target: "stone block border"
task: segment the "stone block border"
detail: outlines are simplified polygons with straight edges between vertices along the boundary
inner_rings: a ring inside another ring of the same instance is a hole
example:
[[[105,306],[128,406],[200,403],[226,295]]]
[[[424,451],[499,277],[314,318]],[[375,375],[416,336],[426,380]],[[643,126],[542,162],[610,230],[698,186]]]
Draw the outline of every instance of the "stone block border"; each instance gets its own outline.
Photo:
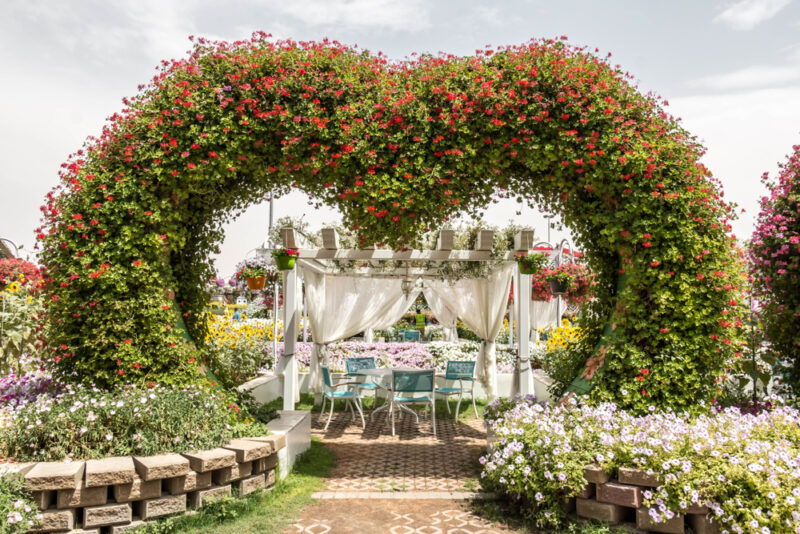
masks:
[[[147,521],[200,508],[211,499],[231,495],[233,491],[242,496],[273,485],[276,480],[276,467],[283,477],[292,467],[295,457],[310,445],[310,413],[297,412],[280,412],[280,417],[268,424],[271,435],[235,439],[215,449],[148,456],[117,457],[75,462],[43,462],[18,465],[2,471],[18,471],[24,474],[26,488],[32,492],[33,500],[42,511],[40,524],[32,533],[122,532],[142,525]]]

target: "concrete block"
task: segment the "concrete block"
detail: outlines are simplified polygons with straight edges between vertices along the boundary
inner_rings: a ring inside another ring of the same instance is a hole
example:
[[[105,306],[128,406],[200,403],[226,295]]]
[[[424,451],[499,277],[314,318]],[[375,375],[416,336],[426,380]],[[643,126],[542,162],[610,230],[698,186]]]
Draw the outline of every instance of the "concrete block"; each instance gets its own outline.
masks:
[[[710,516],[704,515],[698,515],[687,515],[687,519],[691,528],[694,532],[694,534],[720,534],[720,523],[711,520]]]
[[[243,439],[235,439],[222,446],[224,448],[236,452],[236,460],[240,463],[249,462],[269,455],[272,451],[272,444],[270,444]]]
[[[209,489],[194,491],[188,495],[189,505],[191,508],[196,509],[200,508],[212,500],[231,496],[231,484],[222,486],[216,486]]]
[[[111,526],[109,530],[109,534],[119,534],[123,532],[127,532],[144,526],[147,524],[145,521],[137,520],[133,520],[132,522],[126,525],[119,525]]]
[[[599,502],[610,503],[632,508],[639,508],[642,503],[641,486],[626,485],[614,482],[609,482],[597,486],[596,500]]]
[[[607,483],[610,479],[610,475],[604,472],[601,467],[595,464],[592,464],[585,466],[583,471],[584,477],[589,483],[602,484]]]
[[[224,468],[213,472],[213,480],[216,485],[224,485],[251,475],[253,464],[252,462],[246,462],[244,463],[238,463],[233,466]]]
[[[580,493],[578,493],[577,497],[585,499],[590,499],[594,496],[595,492],[595,484],[589,483],[583,489]]]
[[[562,497],[561,502],[562,509],[565,514],[570,514],[574,512],[576,508],[576,497],[569,498],[571,497]]]
[[[254,475],[236,482],[235,485],[240,496],[244,496],[266,487],[266,475],[262,473],[260,474]]]
[[[150,481],[144,481],[137,475],[131,483],[113,486],[114,501],[120,503],[161,497],[162,481],[158,479]]]
[[[704,515],[709,513],[708,507],[704,505],[692,505],[686,510],[686,514],[689,515],[695,514],[700,515]]]
[[[272,435],[257,437],[247,438],[243,438],[249,440],[263,443],[267,443],[271,445],[271,450],[270,454],[279,450],[286,446],[286,436],[282,434],[272,434]]]
[[[66,534],[101,534],[101,529],[99,528],[95,528],[93,529],[75,529],[71,530]]]
[[[640,507],[636,513],[636,518],[637,528],[654,532],[673,534],[684,534],[684,516],[680,514],[676,514],[672,519],[658,523],[654,522],[650,516],[647,507]]]
[[[189,453],[183,453],[182,455],[189,460],[191,469],[197,472],[206,472],[232,466],[236,463],[236,454],[234,451],[222,448],[214,449]]]
[[[253,473],[261,473],[274,468],[278,465],[279,458],[279,454],[277,452],[268,456],[258,459],[253,462]]]
[[[132,522],[132,509],[130,504],[126,503],[122,504],[111,504],[102,506],[88,507],[84,509],[83,528],[90,528],[126,524]]]
[[[211,487],[212,483],[212,472],[199,473],[192,471],[184,476],[164,480],[164,490],[172,495],[176,495],[186,493],[197,490],[205,489]]]
[[[176,477],[186,475],[190,470],[190,465],[189,460],[178,454],[166,454],[146,457],[134,457],[133,459],[137,473],[145,481]]]
[[[88,488],[84,486],[80,488],[74,489],[57,490],[57,508],[61,509],[103,505],[107,503],[108,491],[107,486]]]
[[[267,487],[270,487],[274,485],[276,480],[276,473],[275,469],[270,469],[265,473],[266,479],[265,483]]]
[[[648,474],[644,471],[636,468],[620,467],[618,471],[618,481],[623,484],[643,486],[646,487],[657,487],[661,485],[655,474]]]
[[[31,491],[53,490],[77,488],[80,487],[85,467],[85,462],[73,462],[69,463],[61,462],[40,462],[31,468],[25,475],[25,480],[26,488]]]
[[[612,524],[617,524],[621,522],[625,515],[624,508],[618,505],[607,503],[600,503],[594,500],[577,498],[576,505],[577,515],[584,518],[593,519]]]
[[[75,521],[75,510],[48,510],[41,513],[39,519],[39,524],[29,530],[29,533],[50,532],[56,532],[69,531],[74,527]],[[5,521],[5,517],[1,520]]]
[[[139,504],[139,515],[143,520],[147,520],[186,511],[187,495],[176,495],[141,501]]]
[[[56,502],[56,491],[50,490],[46,490],[42,491],[36,491],[32,492],[32,499],[38,508],[43,511],[46,510],[52,506],[55,506]]]
[[[126,456],[124,457],[112,457],[95,460],[87,460],[85,470],[85,487],[90,488],[95,487],[129,483],[133,481],[136,474],[134,463],[132,457]]]

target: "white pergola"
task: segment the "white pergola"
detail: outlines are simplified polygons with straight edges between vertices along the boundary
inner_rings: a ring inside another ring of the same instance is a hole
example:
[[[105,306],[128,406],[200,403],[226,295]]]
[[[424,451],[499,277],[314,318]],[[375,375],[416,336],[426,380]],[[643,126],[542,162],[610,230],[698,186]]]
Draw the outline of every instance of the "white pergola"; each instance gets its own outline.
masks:
[[[437,279],[442,277],[436,270],[408,266],[409,262],[421,261],[438,263],[455,261],[462,262],[515,261],[515,254],[534,250],[534,232],[527,230],[518,232],[515,236],[513,249],[498,257],[492,254],[494,232],[490,230],[480,230],[473,250],[454,250],[454,230],[441,230],[435,250],[395,250],[368,248],[360,249],[341,249],[335,229],[327,228],[322,229],[323,248],[302,248],[299,237],[292,228],[282,228],[281,233],[283,247],[298,250],[298,262],[305,268],[324,274],[343,274],[331,261],[338,260],[356,260],[364,264],[346,272],[348,276]],[[297,268],[283,272],[284,296],[284,351],[281,359],[276,366],[276,374],[283,376],[283,409],[293,411],[295,404],[298,369],[295,354],[299,317],[297,311],[298,299],[302,298]],[[523,394],[533,394],[533,380],[530,365],[530,325],[531,275],[521,273],[516,268],[513,276],[514,300],[518,328],[517,343],[518,354],[519,392]],[[379,269],[375,263],[380,261],[406,262],[406,266],[390,271]],[[259,249],[260,254],[270,254],[270,249]]]

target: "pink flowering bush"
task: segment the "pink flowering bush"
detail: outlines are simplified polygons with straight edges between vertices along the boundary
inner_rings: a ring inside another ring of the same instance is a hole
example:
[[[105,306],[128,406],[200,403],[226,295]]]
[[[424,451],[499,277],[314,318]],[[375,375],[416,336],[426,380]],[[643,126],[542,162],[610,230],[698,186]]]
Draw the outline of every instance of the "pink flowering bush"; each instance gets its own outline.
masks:
[[[562,498],[577,495],[587,483],[583,475],[583,466],[592,463],[599,464],[606,472],[613,473],[620,467],[634,467],[657,476],[663,485],[653,490],[644,492],[645,503],[654,522],[666,521],[694,506],[707,506],[711,517],[726,533],[800,533],[800,411],[780,406],[756,415],[744,414],[734,407],[693,417],[685,413],[657,412],[637,417],[610,402],[592,406],[570,398],[564,405],[555,407],[526,400],[505,405],[501,410],[499,400],[488,407],[486,425],[498,437],[487,454],[480,459],[483,466],[482,478],[485,484],[510,496],[524,499],[529,506],[528,510],[540,527],[555,527],[564,520]]]
[[[750,244],[749,257],[755,295],[761,302],[760,318],[772,348],[782,361],[790,366],[788,384],[796,389],[800,380],[800,145],[795,145],[787,162],[781,165],[781,171],[776,179],[770,179],[766,173],[762,179],[769,189],[769,196],[761,198],[761,208],[756,229]]]
[[[38,508],[30,499],[29,493],[25,490],[23,477],[18,473],[7,473],[0,476],[0,534],[22,534],[27,532],[35,525]]]

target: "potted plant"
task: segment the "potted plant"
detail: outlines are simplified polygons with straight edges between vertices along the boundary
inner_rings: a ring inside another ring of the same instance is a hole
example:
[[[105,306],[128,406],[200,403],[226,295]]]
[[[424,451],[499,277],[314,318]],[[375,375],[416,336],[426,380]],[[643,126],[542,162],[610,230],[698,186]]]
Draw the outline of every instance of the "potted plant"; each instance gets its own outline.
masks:
[[[541,271],[548,264],[548,259],[546,255],[542,253],[532,253],[522,252],[514,256],[518,264],[519,268],[521,274],[528,274],[532,275]]]
[[[552,294],[558,296],[564,296],[574,285],[575,277],[570,273],[560,269],[556,269],[548,273],[546,277]]]
[[[279,270],[284,271],[293,269],[295,265],[296,259],[299,254],[296,250],[290,249],[277,249],[272,252],[273,257]]]
[[[267,271],[262,267],[245,265],[240,273],[239,278],[246,278],[247,285],[250,290],[262,290],[265,288]]]

